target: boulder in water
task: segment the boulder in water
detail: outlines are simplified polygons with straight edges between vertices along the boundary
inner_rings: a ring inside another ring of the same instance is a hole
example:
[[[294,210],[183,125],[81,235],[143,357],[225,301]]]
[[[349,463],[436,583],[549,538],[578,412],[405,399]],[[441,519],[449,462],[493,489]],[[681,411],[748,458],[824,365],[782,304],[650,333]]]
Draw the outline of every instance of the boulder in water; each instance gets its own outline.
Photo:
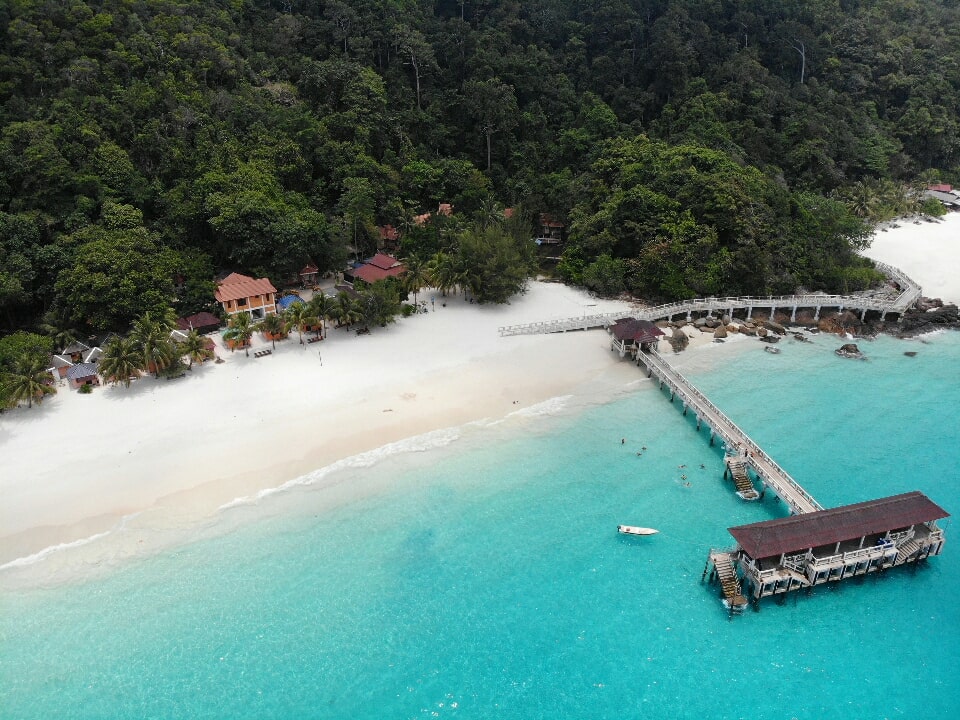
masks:
[[[726,338],[728,334],[725,326],[721,325],[715,329],[713,333],[714,339],[721,339]]]
[[[763,322],[764,326],[768,329],[780,335],[786,335],[786,328],[782,325],[772,320],[768,319]]]
[[[858,347],[855,343],[848,343],[843,345],[834,352],[841,357],[856,359],[861,359],[864,357]]]

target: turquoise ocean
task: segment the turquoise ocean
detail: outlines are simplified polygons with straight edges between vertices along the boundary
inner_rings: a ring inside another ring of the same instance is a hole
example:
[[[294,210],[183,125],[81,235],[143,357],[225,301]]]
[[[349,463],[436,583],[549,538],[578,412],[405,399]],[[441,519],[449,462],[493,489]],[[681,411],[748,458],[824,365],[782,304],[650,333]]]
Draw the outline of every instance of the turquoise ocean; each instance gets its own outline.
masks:
[[[761,502],[743,503],[722,478],[721,449],[637,370],[637,381],[605,397],[568,396],[490,423],[480,423],[385,451],[378,456],[248,503],[239,503],[174,547],[70,582],[4,592],[0,604],[0,715],[4,718],[647,718],[956,718],[960,712],[960,537],[948,527],[945,553],[917,567],[820,587],[730,619],[713,586],[700,584],[708,550],[731,545],[729,526],[783,516],[785,507],[769,493]],[[837,337],[782,341],[780,356],[763,353],[759,343],[743,341],[673,356],[679,367],[826,507],[919,489],[956,516],[960,508],[960,333],[942,333],[911,341],[860,341],[867,362],[836,358]],[[617,523],[656,527],[661,534],[644,538],[619,536]]]

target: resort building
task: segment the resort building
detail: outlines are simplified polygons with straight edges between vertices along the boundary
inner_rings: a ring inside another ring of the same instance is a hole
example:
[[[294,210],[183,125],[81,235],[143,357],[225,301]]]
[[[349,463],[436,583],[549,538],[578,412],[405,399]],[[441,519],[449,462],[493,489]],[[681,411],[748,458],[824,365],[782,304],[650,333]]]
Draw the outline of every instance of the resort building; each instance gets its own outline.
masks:
[[[556,220],[547,213],[540,214],[537,239],[539,244],[559,244],[564,240],[563,236],[565,228],[564,224]]]
[[[91,347],[79,341],[72,343],[61,352],[51,356],[51,365],[47,370],[56,381],[78,377],[76,372],[70,375],[71,370],[78,365],[90,365],[94,367],[103,351],[98,347]],[[79,384],[90,384],[85,382]]]
[[[177,328],[185,333],[194,330],[201,334],[205,334],[215,332],[220,328],[221,320],[210,312],[201,312],[186,317],[178,318],[176,322]]]
[[[77,389],[84,385],[91,385],[98,386],[100,382],[97,372],[97,366],[92,363],[79,363],[69,368],[66,373],[66,377],[69,383],[70,388]]]
[[[940,202],[947,210],[954,211],[960,210],[960,191],[947,184],[928,185],[923,195],[925,199],[934,199]]]
[[[399,244],[400,236],[399,231],[392,225],[388,224],[386,225],[378,226],[379,244],[380,249],[389,253],[396,252],[399,248]]]
[[[378,253],[363,263],[344,272],[344,282],[352,287],[358,282],[370,284],[389,277],[395,277],[401,275],[406,269],[403,263],[393,256],[382,253]]]
[[[248,313],[255,320],[262,320],[267,314],[276,314],[276,289],[267,277],[257,279],[237,273],[232,273],[218,283],[216,298],[221,304],[225,312],[228,316],[244,312]]]
[[[317,283],[319,275],[319,270],[317,266],[311,263],[309,263],[300,270],[298,274],[301,287],[313,287]]]

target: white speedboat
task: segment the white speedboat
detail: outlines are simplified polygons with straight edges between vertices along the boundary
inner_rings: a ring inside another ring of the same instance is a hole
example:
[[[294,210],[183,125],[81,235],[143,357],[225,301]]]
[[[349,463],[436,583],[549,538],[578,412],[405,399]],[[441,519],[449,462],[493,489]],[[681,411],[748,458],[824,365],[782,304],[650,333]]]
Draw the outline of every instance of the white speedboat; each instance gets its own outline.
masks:
[[[657,534],[659,531],[655,529],[634,526],[622,525],[618,525],[617,528],[618,532],[622,534],[637,535],[648,535]]]

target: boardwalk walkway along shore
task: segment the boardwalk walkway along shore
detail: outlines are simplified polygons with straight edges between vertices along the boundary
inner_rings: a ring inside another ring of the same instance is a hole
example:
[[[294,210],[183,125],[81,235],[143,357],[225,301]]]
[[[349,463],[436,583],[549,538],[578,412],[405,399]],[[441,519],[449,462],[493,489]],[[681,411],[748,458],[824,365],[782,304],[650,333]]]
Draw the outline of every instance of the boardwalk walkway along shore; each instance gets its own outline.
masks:
[[[679,397],[685,415],[693,409],[698,432],[706,424],[712,446],[719,435],[726,449],[724,478],[729,473],[741,498],[754,501],[769,489],[790,509],[790,516],[728,529],[737,542],[736,547],[710,550],[701,580],[716,581],[731,616],[739,613],[752,601],[756,610],[760,599],[851,577],[865,575],[940,554],[946,539],[936,522],[950,515],[918,491],[826,510],[761,447],[646,342],[635,349],[635,362],[668,391],[671,404]],[[878,312],[885,321],[888,314],[901,315],[921,297],[921,287],[896,268],[876,263],[898,289],[899,294],[823,295],[717,298],[691,300],[645,309],[626,317],[651,322],[685,315],[688,322],[694,313],[725,314],[746,310],[748,320],[755,310],[769,310],[770,315],[789,310],[791,321],[795,321],[798,309],[810,308],[818,320],[823,309],[857,310],[863,319],[869,311]],[[622,312],[500,327],[500,336],[608,328],[625,318]],[[751,470],[764,489],[758,494],[750,475]]]
[[[871,295],[867,293],[847,296],[819,294],[767,297],[734,297],[691,299],[644,309],[625,316],[647,321],[669,320],[684,314],[689,321],[695,313],[705,313],[709,316],[746,310],[748,320],[756,310],[768,311],[771,318],[779,310],[790,310],[791,321],[795,321],[798,310],[808,308],[814,311],[814,319],[818,320],[822,311],[831,309],[860,311],[862,319],[870,311],[878,312],[885,319],[888,314],[901,314],[913,305],[921,296],[921,287],[898,269],[881,263],[876,263],[877,268],[886,274],[901,290],[895,297]],[[549,333],[604,328],[625,317],[623,313],[589,314],[590,315],[499,327],[498,332],[502,336]]]

